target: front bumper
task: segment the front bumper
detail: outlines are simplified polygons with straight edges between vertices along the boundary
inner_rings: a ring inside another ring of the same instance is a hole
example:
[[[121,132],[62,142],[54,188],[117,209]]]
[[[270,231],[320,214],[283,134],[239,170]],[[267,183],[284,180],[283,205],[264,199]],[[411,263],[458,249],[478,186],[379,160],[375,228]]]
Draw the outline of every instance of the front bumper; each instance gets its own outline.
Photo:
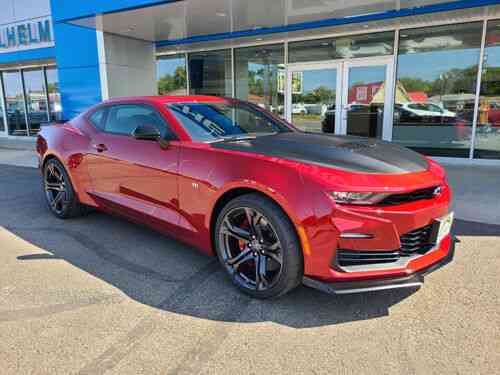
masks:
[[[365,280],[332,282],[326,282],[305,276],[303,279],[303,285],[314,288],[330,294],[348,294],[384,290],[404,288],[419,288],[424,282],[424,276],[449,263],[453,259],[455,250],[455,239],[450,237],[448,250],[444,257],[441,258],[434,263],[417,271],[404,276],[396,277],[387,277],[373,278]]]

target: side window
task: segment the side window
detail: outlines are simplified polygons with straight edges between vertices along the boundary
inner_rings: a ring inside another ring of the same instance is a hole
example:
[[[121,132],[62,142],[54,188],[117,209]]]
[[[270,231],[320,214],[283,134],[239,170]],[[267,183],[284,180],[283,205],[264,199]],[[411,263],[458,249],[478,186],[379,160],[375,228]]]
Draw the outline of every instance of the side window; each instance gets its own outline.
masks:
[[[131,135],[138,126],[143,125],[152,125],[157,127],[164,139],[174,139],[176,138],[160,114],[154,109],[146,105],[125,104],[121,105],[115,105],[110,108],[107,116],[104,130],[110,133],[126,135]]]
[[[90,116],[89,121],[97,128],[101,130],[105,129],[104,128],[104,120],[107,109],[108,108],[101,108],[97,110]]]

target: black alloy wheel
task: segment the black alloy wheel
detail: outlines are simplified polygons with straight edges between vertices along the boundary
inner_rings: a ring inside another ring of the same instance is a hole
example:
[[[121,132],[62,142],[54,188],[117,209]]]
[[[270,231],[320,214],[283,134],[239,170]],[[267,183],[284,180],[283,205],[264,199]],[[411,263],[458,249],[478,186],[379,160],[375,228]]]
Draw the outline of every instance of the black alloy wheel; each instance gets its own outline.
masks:
[[[79,216],[87,212],[86,207],[79,202],[72,185],[69,176],[64,167],[57,159],[51,159],[46,162],[43,171],[43,179],[46,201],[52,213],[57,217],[63,219]]]
[[[230,273],[234,274],[236,280],[246,288],[257,290],[265,290],[272,287],[281,275],[283,262],[282,247],[275,230],[262,213],[250,207],[234,208],[225,216],[220,234],[220,240],[224,245],[223,259]]]
[[[57,214],[60,215],[63,211],[67,195],[67,191],[66,182],[63,174],[58,165],[54,163],[49,163],[45,169],[45,192],[48,204],[52,211]]]
[[[269,298],[281,295],[298,285],[302,277],[302,257],[296,234],[292,225],[284,213],[275,203],[264,197],[254,194],[239,197],[229,203],[223,210],[218,220],[216,242],[219,259],[237,287],[250,295],[261,298]]]

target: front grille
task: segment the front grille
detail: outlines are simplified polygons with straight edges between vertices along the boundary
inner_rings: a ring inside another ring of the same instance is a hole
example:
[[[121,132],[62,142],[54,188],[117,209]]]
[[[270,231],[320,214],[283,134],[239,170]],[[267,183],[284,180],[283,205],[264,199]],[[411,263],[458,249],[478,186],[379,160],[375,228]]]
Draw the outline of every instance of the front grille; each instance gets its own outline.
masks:
[[[395,205],[423,200],[435,198],[435,192],[438,186],[434,186],[432,187],[426,188],[413,191],[408,193],[396,194],[391,195],[382,200],[378,205]]]
[[[431,241],[433,229],[433,224],[425,226],[400,236],[401,248],[395,251],[361,251],[342,249],[337,250],[337,256],[336,260],[338,265],[342,267],[393,263],[405,258],[415,255],[422,255],[431,250],[434,244]]]

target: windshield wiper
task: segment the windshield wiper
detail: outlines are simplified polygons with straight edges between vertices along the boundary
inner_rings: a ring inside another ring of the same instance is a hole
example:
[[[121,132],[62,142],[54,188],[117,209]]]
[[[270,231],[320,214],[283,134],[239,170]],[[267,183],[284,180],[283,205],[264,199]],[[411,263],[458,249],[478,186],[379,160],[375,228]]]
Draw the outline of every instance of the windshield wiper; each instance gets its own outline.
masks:
[[[256,138],[256,136],[251,136],[245,135],[247,136],[236,136],[224,137],[221,139],[217,141],[220,142],[224,142],[239,141],[248,140],[252,140]]]
[[[225,142],[240,141],[248,140],[252,140],[260,136],[273,135],[278,133],[275,132],[271,132],[267,133],[259,133],[245,134],[229,136],[224,136],[219,139],[212,141],[211,143]]]

